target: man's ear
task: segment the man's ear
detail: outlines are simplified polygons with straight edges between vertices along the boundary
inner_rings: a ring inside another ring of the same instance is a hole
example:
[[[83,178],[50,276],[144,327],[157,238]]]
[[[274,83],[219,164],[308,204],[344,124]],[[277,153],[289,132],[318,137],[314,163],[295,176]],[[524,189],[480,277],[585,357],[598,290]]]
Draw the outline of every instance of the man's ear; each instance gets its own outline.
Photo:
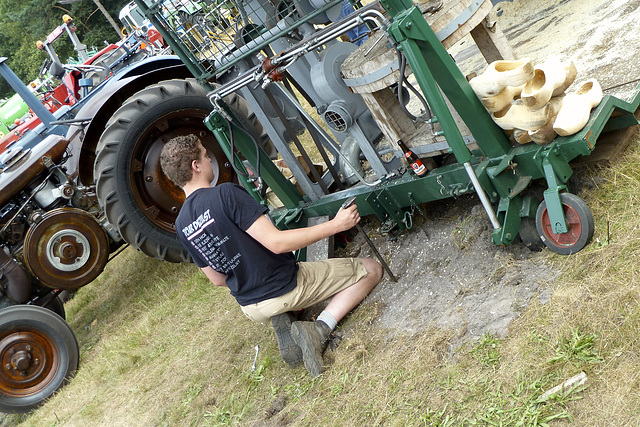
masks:
[[[197,159],[193,160],[192,160],[191,164],[191,168],[192,172],[199,172],[199,164]]]

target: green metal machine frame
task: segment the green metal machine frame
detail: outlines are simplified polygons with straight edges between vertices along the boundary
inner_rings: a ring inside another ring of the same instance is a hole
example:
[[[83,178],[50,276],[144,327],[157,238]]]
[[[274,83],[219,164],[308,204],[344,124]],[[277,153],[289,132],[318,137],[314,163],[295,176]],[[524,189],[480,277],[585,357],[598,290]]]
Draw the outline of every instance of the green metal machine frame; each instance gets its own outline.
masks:
[[[310,201],[285,178],[262,151],[257,151],[253,141],[236,120],[227,120],[233,115],[214,111],[204,122],[216,136],[228,158],[240,168],[244,167],[237,153],[232,151],[232,145],[255,168],[260,155],[260,176],[282,201],[285,207],[271,213],[279,228],[294,228],[306,225],[308,218],[335,214],[345,198],[355,196],[361,215],[376,215],[382,222],[390,222],[401,228],[410,228],[411,221],[408,210],[420,204],[476,192],[480,198],[493,226],[492,241],[498,245],[510,245],[519,233],[522,218],[534,218],[539,201],[526,195],[525,190],[533,180],[545,179],[547,186],[544,197],[553,232],[557,234],[566,233],[568,229],[560,194],[567,190],[566,184],[572,174],[570,162],[579,156],[589,155],[595,148],[597,140],[602,133],[639,124],[634,114],[640,103],[639,87],[629,102],[607,95],[592,113],[589,122],[578,134],[558,138],[546,146],[532,144],[512,147],[507,136],[493,121],[448,53],[423,17],[422,12],[409,0],[380,0],[381,4],[391,17],[388,33],[406,59],[433,113],[432,121],[438,122],[457,163],[439,167],[420,178],[410,173],[392,173],[382,178],[376,187],[357,186]],[[443,93],[471,131],[478,145],[478,150],[469,151],[446,103]],[[190,55],[177,41],[179,54],[200,80],[211,80],[214,74],[194,64]],[[255,189],[254,183],[239,176],[246,188]],[[258,191],[253,191],[254,198],[263,201]]]

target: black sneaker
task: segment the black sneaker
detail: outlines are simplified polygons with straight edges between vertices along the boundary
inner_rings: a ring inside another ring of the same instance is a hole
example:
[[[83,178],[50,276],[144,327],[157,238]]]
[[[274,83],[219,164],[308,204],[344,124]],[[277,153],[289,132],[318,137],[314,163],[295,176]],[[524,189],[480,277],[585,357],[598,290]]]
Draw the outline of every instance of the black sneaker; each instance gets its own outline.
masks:
[[[328,326],[321,322],[316,321],[314,322],[293,322],[291,328],[291,334],[295,343],[302,349],[302,353],[304,364],[309,373],[314,377],[319,376],[324,370],[324,363],[322,354],[326,346],[327,340],[331,332]]]
[[[271,317],[271,322],[274,329],[280,353],[285,362],[292,367],[300,366],[303,362],[303,356],[301,348],[293,341],[291,334],[291,326],[295,318],[290,312],[287,312]]]

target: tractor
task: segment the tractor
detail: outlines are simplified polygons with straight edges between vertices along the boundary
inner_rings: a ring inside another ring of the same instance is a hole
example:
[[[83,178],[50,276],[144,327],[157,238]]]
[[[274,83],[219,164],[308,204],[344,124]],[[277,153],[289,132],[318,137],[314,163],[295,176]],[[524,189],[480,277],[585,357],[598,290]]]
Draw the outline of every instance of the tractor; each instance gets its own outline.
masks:
[[[79,350],[75,335],[65,321],[63,297],[89,283],[98,276],[112,255],[126,242],[119,231],[109,223],[97,198],[94,171],[96,152],[102,133],[124,102],[139,91],[156,83],[176,78],[188,85],[190,73],[178,57],[170,55],[151,55],[142,46],[142,41],[134,34],[121,42],[111,45],[79,64],[65,64],[51,60],[45,64],[50,73],[44,83],[35,88],[24,85],[6,64],[6,58],[0,58],[0,75],[10,83],[20,100],[28,105],[29,112],[20,125],[12,128],[0,143],[0,358],[0,411],[20,414],[34,408],[60,388],[77,367]],[[212,109],[202,89],[195,85],[202,95],[184,111],[167,120],[184,122],[190,132],[206,132],[206,127],[202,121]],[[132,196],[131,203],[141,203],[151,194],[153,206],[166,207],[155,201],[156,195],[146,179],[141,179],[143,199]],[[57,58],[50,45],[48,50]]]

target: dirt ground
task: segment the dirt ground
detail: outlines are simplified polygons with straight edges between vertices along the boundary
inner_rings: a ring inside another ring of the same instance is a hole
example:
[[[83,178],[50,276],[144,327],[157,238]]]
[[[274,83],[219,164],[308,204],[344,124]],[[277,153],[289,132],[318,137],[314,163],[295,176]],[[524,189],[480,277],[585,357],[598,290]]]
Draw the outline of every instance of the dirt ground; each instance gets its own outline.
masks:
[[[382,310],[377,322],[393,333],[419,333],[430,326],[455,329],[456,343],[477,338],[486,332],[500,336],[507,333],[510,322],[536,298],[543,304],[549,300],[551,293],[550,285],[560,273],[544,263],[539,253],[532,252],[518,240],[510,247],[497,247],[491,241],[491,226],[476,195],[426,205],[424,220],[416,213],[416,227],[393,240],[379,235],[376,221],[369,221],[365,226],[379,251],[387,257],[391,269],[399,280],[395,284],[387,278],[375,289],[369,299],[381,305]],[[640,40],[633,30],[640,19],[640,1],[567,0],[550,2],[541,0],[515,0],[498,4],[491,13],[520,57],[530,57],[537,63],[544,61],[547,55],[555,53],[563,60],[572,59],[578,68],[577,83],[591,77],[597,78],[606,92],[626,100],[637,84],[620,85],[640,78],[640,67],[629,52],[640,52]],[[464,74],[474,71],[481,74],[486,64],[469,36],[450,49]],[[373,256],[361,236],[357,236],[353,254]]]
[[[536,297],[544,304],[550,296],[549,283],[555,279],[557,272],[543,264],[538,253],[532,252],[519,241],[508,247],[498,247],[491,242],[491,225],[475,195],[425,206],[424,215],[416,214],[416,227],[393,240],[373,234],[373,240],[377,248],[389,261],[390,268],[398,280],[395,284],[387,278],[371,293],[370,300],[381,303],[382,309],[378,320],[382,326],[394,332],[418,333],[430,326],[454,329],[457,340],[474,339],[486,332],[501,336],[506,333],[509,323]],[[356,237],[356,247],[360,249],[360,256],[373,256],[361,235]],[[365,228],[375,230],[374,221]]]

